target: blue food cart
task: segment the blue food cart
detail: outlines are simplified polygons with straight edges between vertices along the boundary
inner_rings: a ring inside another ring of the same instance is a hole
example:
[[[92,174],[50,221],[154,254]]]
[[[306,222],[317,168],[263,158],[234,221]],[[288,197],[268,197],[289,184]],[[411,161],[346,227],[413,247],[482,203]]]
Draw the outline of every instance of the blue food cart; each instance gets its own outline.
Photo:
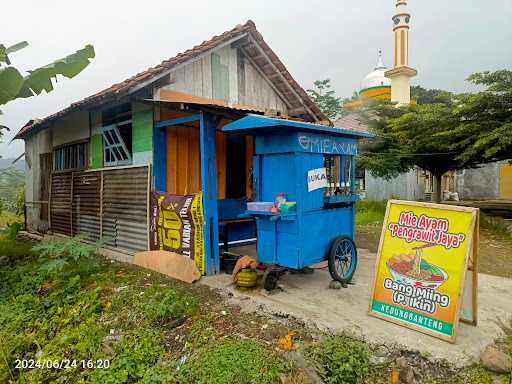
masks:
[[[245,214],[256,218],[258,261],[268,265],[264,277],[264,287],[268,290],[275,288],[279,277],[286,270],[301,270],[327,259],[330,273],[333,279],[346,284],[351,280],[357,266],[357,251],[354,243],[355,203],[357,199],[355,180],[355,160],[358,139],[370,137],[367,133],[296,121],[255,115],[249,115],[223,127],[223,131],[228,133],[255,136],[255,154],[253,158],[253,202],[248,204],[249,208]],[[280,197],[280,208],[277,212],[276,195]]]

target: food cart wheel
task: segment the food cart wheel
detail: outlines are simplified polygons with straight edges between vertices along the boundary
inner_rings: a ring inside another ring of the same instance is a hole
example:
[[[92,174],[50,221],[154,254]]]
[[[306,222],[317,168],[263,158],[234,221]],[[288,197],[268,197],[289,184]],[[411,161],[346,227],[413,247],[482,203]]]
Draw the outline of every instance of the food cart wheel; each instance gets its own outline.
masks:
[[[349,283],[351,280],[356,269],[357,263],[357,249],[352,239],[347,236],[340,236],[333,241],[329,254],[328,263],[329,271],[333,280],[343,283]]]

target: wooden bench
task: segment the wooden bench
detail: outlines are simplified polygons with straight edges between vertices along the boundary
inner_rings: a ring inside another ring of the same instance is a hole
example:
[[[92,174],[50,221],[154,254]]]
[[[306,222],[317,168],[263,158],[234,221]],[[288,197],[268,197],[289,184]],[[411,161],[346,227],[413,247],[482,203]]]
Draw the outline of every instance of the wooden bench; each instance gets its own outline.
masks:
[[[229,226],[255,222],[253,217],[242,217],[240,218],[228,218],[219,220],[219,225],[221,229],[219,233],[219,239],[222,243],[222,252],[228,252],[229,247],[228,242],[229,238],[228,234],[229,234]]]

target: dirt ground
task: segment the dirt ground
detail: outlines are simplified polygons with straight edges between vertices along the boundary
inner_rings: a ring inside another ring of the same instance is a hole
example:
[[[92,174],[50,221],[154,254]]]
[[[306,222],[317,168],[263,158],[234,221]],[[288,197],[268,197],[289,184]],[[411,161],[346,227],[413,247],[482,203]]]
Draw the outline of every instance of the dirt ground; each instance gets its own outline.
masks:
[[[497,235],[482,227],[480,233],[479,258],[479,272],[496,276],[512,278],[512,238],[501,235]],[[381,230],[381,226],[371,225],[357,226],[357,232],[356,241],[358,248],[364,248],[377,253]]]

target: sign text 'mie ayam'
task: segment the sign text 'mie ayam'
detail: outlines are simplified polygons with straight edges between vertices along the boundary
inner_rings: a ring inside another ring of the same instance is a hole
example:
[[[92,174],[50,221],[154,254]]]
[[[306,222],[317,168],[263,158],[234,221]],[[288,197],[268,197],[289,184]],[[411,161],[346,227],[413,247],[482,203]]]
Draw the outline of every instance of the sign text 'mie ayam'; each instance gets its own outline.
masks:
[[[442,218],[431,217],[424,214],[418,216],[411,212],[401,212],[399,218],[398,222],[390,223],[388,227],[392,237],[400,238],[408,242],[417,241],[443,246],[447,249],[453,248],[457,248],[462,244],[466,236],[462,233],[449,233],[449,220]]]

